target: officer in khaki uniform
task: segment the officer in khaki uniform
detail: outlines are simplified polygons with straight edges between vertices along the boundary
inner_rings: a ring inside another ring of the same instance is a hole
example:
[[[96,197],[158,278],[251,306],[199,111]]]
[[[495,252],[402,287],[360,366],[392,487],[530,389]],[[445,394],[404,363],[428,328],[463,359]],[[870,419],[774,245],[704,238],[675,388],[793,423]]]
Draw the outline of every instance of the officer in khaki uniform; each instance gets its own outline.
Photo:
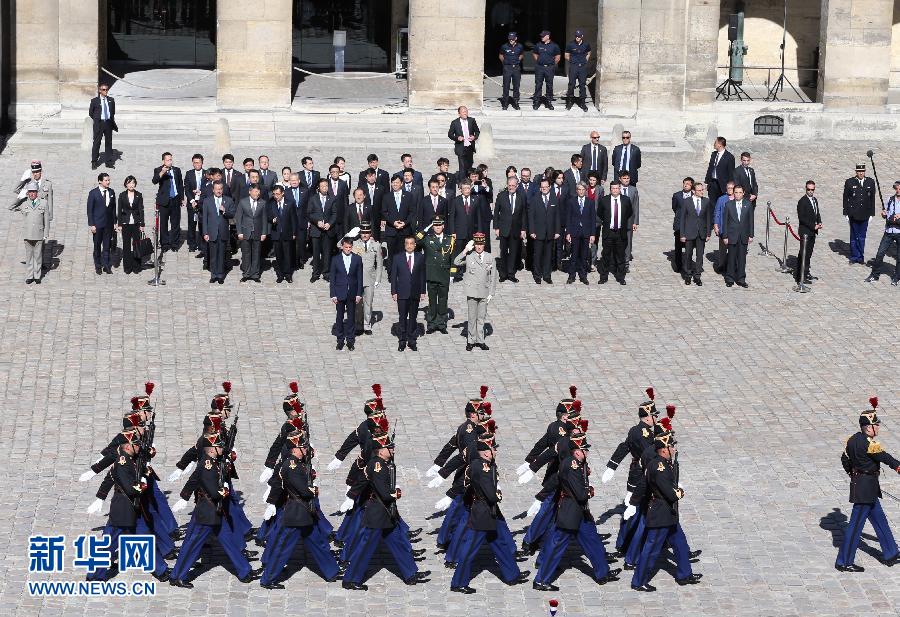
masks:
[[[372,239],[372,231],[371,222],[363,220],[360,224],[360,237],[354,241],[352,251],[361,257],[363,264],[363,305],[362,310],[357,310],[355,318],[356,334],[372,335],[372,311],[374,290],[381,282],[384,272],[381,244]]]
[[[26,269],[27,275],[26,284],[41,283],[42,255],[44,242],[49,239],[49,230],[50,216],[48,203],[39,197],[40,188],[37,182],[32,181],[26,187],[26,200],[17,206],[14,210],[23,214],[25,223],[24,236],[26,247]]]
[[[19,205],[26,201],[27,197],[25,187],[32,182],[36,182],[39,186],[38,195],[46,204],[49,218],[49,222],[53,220],[53,190],[51,181],[43,176],[42,165],[41,161],[37,160],[32,160],[29,169],[25,171],[14,189],[16,196],[15,200],[9,209],[16,210]]]
[[[466,350],[470,351],[476,346],[484,350],[490,349],[484,342],[484,327],[486,318],[487,306],[494,295],[498,277],[495,261],[492,255],[484,250],[485,240],[485,234],[478,232],[459,255],[454,260],[454,264],[458,266],[465,264],[466,268],[464,280],[468,311],[468,332]]]
[[[426,229],[416,235],[418,248],[424,249],[426,268],[426,283],[429,302],[426,311],[426,335],[439,331],[443,334],[447,334],[448,309],[448,297],[454,241],[445,231],[445,222],[442,217],[438,216],[433,219],[430,232]]]

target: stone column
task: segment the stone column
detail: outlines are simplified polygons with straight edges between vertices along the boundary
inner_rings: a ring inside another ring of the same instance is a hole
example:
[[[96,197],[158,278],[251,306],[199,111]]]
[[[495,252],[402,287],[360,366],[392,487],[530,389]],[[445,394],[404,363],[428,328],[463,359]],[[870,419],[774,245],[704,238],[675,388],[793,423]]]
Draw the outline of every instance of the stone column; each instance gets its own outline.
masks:
[[[60,11],[61,3],[54,0],[30,0],[26,2],[18,2],[14,14],[14,24],[15,39],[11,47],[15,50],[14,56],[13,75],[16,105],[51,104],[59,104],[59,53]]]
[[[409,77],[409,107],[430,108],[455,108],[461,105],[479,109],[483,102],[483,83],[485,20],[485,0],[410,0]]]
[[[291,105],[292,11],[292,0],[258,0],[252,3],[241,0],[217,0],[218,21],[216,41],[217,79],[217,103],[219,108],[287,108]]]
[[[685,81],[685,107],[711,106],[715,99],[715,89],[717,84],[718,36],[721,0],[689,0],[687,31],[687,38]]]
[[[643,0],[641,9],[639,82],[637,108],[643,110],[682,110],[684,106],[686,67],[688,4],[685,0]]]
[[[599,39],[596,46],[598,53],[597,58],[596,99],[597,107],[602,111],[616,113],[632,113],[636,110],[638,95],[642,4],[633,0],[599,0]]]
[[[62,106],[87,107],[90,98],[96,95],[100,38],[99,25],[99,4],[97,0],[60,0],[58,4],[59,8],[59,99]]]
[[[894,0],[822,0],[822,10],[820,40],[820,67],[817,98],[826,108],[835,110],[856,109],[875,111],[883,111],[887,102],[891,59],[891,35]]]

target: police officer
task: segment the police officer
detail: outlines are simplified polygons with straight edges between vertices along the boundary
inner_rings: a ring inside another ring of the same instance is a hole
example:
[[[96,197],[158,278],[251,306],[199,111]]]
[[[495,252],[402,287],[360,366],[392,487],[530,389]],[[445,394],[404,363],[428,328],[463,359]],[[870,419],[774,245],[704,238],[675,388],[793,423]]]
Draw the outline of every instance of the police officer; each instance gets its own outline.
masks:
[[[428,306],[426,310],[426,335],[437,331],[447,335],[448,307],[448,299],[450,276],[454,246],[454,239],[445,233],[445,220],[438,215],[432,222],[430,233],[420,232],[416,235],[418,247],[424,250],[426,261],[426,282],[428,297]]]
[[[550,39],[550,32],[545,30],[540,33],[540,42],[533,47],[533,55],[535,62],[535,89],[533,97],[533,109],[537,111],[542,101],[548,109],[553,110],[553,82],[556,67],[560,60],[561,51],[558,45]],[[542,84],[545,84],[545,98],[542,94]]]
[[[849,263],[864,264],[864,249],[868,224],[875,213],[875,200],[876,188],[875,183],[872,179],[865,176],[866,169],[865,164],[857,164],[855,176],[847,179],[844,186],[843,195],[843,213],[850,226],[850,250]]]
[[[584,41],[584,31],[578,28],[574,35],[574,40],[568,43],[565,50],[565,57],[568,67],[568,84],[566,109],[569,110],[576,102],[583,111],[587,112],[586,100],[586,92],[587,65],[591,54],[591,46]],[[576,100],[573,94],[577,81],[579,88],[579,96]]]
[[[519,110],[518,99],[519,99],[522,64],[524,53],[524,46],[518,42],[517,33],[511,31],[508,35],[508,42],[502,45],[500,49],[499,58],[503,66],[503,91],[501,102],[503,110],[507,109],[510,104],[515,110]],[[510,85],[512,84],[513,94],[510,98]]]
[[[844,469],[850,477],[850,501],[853,507],[848,527],[844,531],[843,540],[835,564],[836,569],[843,572],[863,572],[864,568],[853,563],[866,519],[871,523],[882,549],[882,563],[889,566],[899,562],[898,548],[880,503],[881,491],[879,481],[880,465],[884,464],[900,474],[900,462],[885,451],[877,439],[880,427],[880,421],[876,413],[878,402],[877,396],[869,399],[872,409],[861,412],[859,418],[860,431],[849,437],[841,459]]]

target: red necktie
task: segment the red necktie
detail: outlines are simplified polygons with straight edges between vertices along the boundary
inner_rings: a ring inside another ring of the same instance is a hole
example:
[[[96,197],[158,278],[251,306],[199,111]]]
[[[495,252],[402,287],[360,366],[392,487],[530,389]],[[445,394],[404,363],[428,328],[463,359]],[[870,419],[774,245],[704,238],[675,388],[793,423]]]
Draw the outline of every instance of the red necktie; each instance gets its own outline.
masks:
[[[413,262],[412,255],[408,255],[407,259],[408,263],[408,267],[411,274],[413,270]]]
[[[465,211],[468,216],[469,213],[469,198],[467,197],[465,198],[464,199]]]
[[[614,199],[613,228],[617,230],[619,227],[618,222],[619,224],[619,204],[618,199]]]

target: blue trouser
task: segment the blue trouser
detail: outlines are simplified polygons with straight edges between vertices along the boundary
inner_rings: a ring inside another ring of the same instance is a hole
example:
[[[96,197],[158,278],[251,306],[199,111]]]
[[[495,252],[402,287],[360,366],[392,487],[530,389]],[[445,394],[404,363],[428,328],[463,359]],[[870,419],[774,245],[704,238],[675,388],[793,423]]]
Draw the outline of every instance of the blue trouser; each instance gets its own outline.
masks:
[[[324,577],[330,579],[336,576],[339,570],[328,544],[327,537],[322,535],[318,525],[309,525],[301,527],[280,527],[278,535],[272,537],[270,544],[274,547],[267,562],[260,582],[265,585],[275,582],[287,564],[295,549],[297,544],[302,537],[305,547],[309,551]]]
[[[553,496],[551,495],[542,501],[541,506],[537,514],[534,518],[523,539],[523,546],[526,544],[536,544],[540,542],[544,535],[554,522],[556,510]]]
[[[345,531],[344,545],[341,549],[340,557],[341,561],[349,561],[351,555],[355,546],[359,539],[363,516],[363,508],[354,508],[348,521]]]
[[[586,98],[586,90],[587,68],[587,64],[578,65],[570,64],[568,68],[568,85],[567,96],[572,98],[577,83],[579,90],[579,97],[582,99]]]
[[[350,560],[350,565],[342,579],[346,582],[360,584],[363,580],[370,561],[382,540],[390,551],[398,567],[402,579],[406,580],[415,575],[418,570],[412,554],[406,532],[401,529],[398,524],[392,528],[386,529],[362,528],[357,542]]]
[[[354,505],[350,510],[346,512],[336,533],[336,539],[345,542],[352,538],[352,534],[348,534],[348,530],[353,523],[353,519],[358,515],[362,508],[358,498],[354,498]]]
[[[157,482],[154,478],[150,478],[149,482],[152,491],[149,501],[149,509],[154,521],[154,525],[161,533],[170,534],[178,529],[178,523],[170,507],[164,494],[159,487]]]
[[[263,543],[267,542],[268,536],[272,529],[276,519],[280,512],[280,508],[278,508],[274,516],[269,519],[264,519],[259,526],[254,539],[258,542]]]
[[[323,533],[327,540],[328,536],[334,531],[334,527],[322,511],[318,497],[313,499],[313,504],[318,518],[316,524],[320,531]]]
[[[598,581],[609,574],[609,567],[607,562],[605,549],[596,529],[596,524],[583,519],[577,531],[562,529],[555,527],[545,542],[542,550],[539,568],[534,580],[536,584],[548,583],[553,577],[572,538],[576,538],[593,569],[594,578]]]
[[[267,564],[273,549],[273,542],[280,532],[281,528],[281,521],[283,513],[283,509],[276,509],[276,513],[268,522],[269,524],[266,530],[265,541],[265,546],[260,557],[260,561],[262,565]]]
[[[627,546],[624,562],[630,565],[636,565],[639,559],[642,548],[646,539],[646,519],[640,511],[631,518],[638,519],[638,521]]]
[[[252,524],[246,515],[234,489],[229,483],[230,492],[229,497],[230,501],[229,512],[233,532],[242,538],[246,533],[252,529]]]
[[[137,534],[141,535],[153,533],[148,528],[142,518],[138,518],[136,527],[119,527],[107,525],[104,529],[102,535],[108,535],[110,538],[109,550],[111,559],[114,560],[118,553],[118,543],[120,535]],[[155,565],[154,574],[161,575],[167,569],[167,565],[160,550],[158,542],[155,546]],[[109,573],[109,569],[105,568],[99,568],[94,573],[87,576],[87,580],[105,580]]]
[[[855,555],[861,540],[861,535],[865,522],[868,520],[874,529],[882,550],[882,558],[889,561],[898,555],[898,548],[888,522],[879,501],[877,498],[873,504],[854,504],[849,523],[845,529],[842,543],[836,561],[835,566],[846,566],[854,564]]]
[[[552,102],[553,96],[553,80],[555,73],[555,65],[547,65],[535,64],[534,68],[535,84],[533,99],[535,103],[539,102],[541,99],[542,86],[547,100]]]
[[[464,540],[469,515],[469,511],[463,508],[457,524],[453,532],[448,549],[445,554],[445,563],[458,563],[463,556]]]
[[[455,496],[452,501],[451,504],[445,513],[444,518],[437,537],[437,542],[438,546],[447,544],[451,541],[454,530],[458,524],[460,515],[465,511],[462,496]]]
[[[895,245],[895,267],[892,279],[896,280],[900,279],[900,233],[884,233],[879,245],[875,260],[872,267],[872,274],[877,276],[882,265],[885,256],[892,245]]]
[[[249,562],[242,552],[242,547],[237,541],[233,533],[223,524],[214,526],[193,522],[184,540],[176,563],[173,569],[172,579],[182,581],[199,558],[203,547],[210,535],[215,535],[235,568],[238,578],[246,578],[252,570]]]
[[[869,220],[867,218],[861,221],[850,218],[849,222],[850,228],[850,262],[864,263],[864,248]]]
[[[515,559],[515,545],[510,552],[508,545],[497,531],[477,531],[467,527],[464,532],[462,555],[451,581],[451,587],[463,587],[468,586],[472,578],[472,568],[473,562],[482,545],[487,542],[493,553],[496,561],[500,568],[500,579],[509,584],[521,574]]]
[[[640,509],[634,516],[627,520],[623,517],[620,521],[620,526],[615,543],[615,548],[620,551],[629,546],[633,534],[638,524],[638,519],[641,515]]]
[[[649,583],[657,561],[664,546],[667,541],[673,550],[676,565],[675,579],[680,580],[687,579],[692,573],[689,555],[690,550],[684,533],[679,523],[667,527],[649,528],[631,583],[631,587],[639,587]]]

